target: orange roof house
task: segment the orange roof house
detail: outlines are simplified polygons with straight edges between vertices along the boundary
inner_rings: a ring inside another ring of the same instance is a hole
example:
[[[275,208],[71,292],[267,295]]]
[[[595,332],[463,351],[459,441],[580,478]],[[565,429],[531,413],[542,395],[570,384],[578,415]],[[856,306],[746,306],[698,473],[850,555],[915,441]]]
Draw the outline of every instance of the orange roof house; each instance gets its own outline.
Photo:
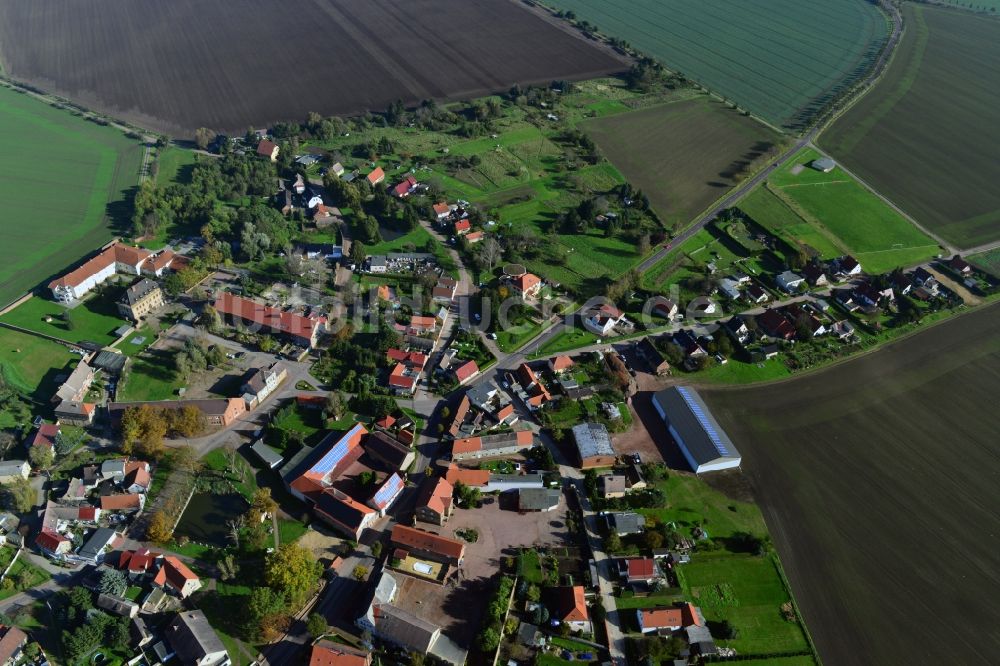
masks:
[[[348,647],[327,641],[322,641],[313,645],[308,666],[369,666],[372,662],[371,655]]]
[[[467,234],[471,229],[471,222],[467,219],[463,219],[455,222],[455,232],[460,235]]]
[[[325,318],[320,316],[307,317],[293,312],[287,312],[236,296],[228,292],[222,292],[213,304],[218,314],[239,320],[245,325],[256,326],[268,333],[287,336],[300,345],[310,348],[315,346],[326,323]]]
[[[125,245],[116,241],[72,271],[50,282],[48,286],[56,300],[67,302],[78,299],[116,273],[124,273],[134,275],[141,275],[143,263],[152,255],[150,251]]]
[[[142,494],[119,494],[100,497],[101,511],[139,511],[143,508],[145,496]]]
[[[374,186],[382,183],[385,179],[385,174],[384,170],[380,167],[375,167],[366,177],[366,179],[370,185]]]
[[[561,355],[549,360],[549,366],[552,372],[557,373],[562,373],[572,368],[575,364],[571,357],[565,355]]]
[[[276,161],[279,152],[279,148],[276,143],[266,139],[259,141],[256,152],[259,156],[268,158],[272,162]]]
[[[460,541],[400,524],[395,524],[391,534],[391,541],[393,546],[404,549],[421,557],[455,565],[460,565],[465,553],[465,545]]]
[[[559,593],[560,602],[559,607],[560,609],[561,621],[573,625],[585,623],[589,624],[589,614],[585,598],[585,591],[583,586],[568,587],[560,588]]]
[[[451,211],[449,206],[447,203],[441,202],[442,203],[437,203],[432,206],[433,210],[438,220],[446,218],[449,216]]]
[[[175,591],[181,598],[185,598],[201,587],[201,582],[198,576],[191,571],[188,567],[175,556],[165,556],[159,570],[153,580],[154,585]]]
[[[442,525],[450,516],[454,507],[453,500],[454,487],[446,478],[429,478],[424,483],[417,498],[416,511],[416,517],[420,520],[438,525]]]
[[[454,486],[459,483],[471,487],[484,487],[489,483],[490,475],[490,470],[466,469],[452,463],[448,468],[446,472],[445,479]]]
[[[475,361],[470,360],[455,368],[454,372],[459,384],[463,384],[479,374],[480,371]]]
[[[541,279],[530,273],[526,273],[518,277],[513,280],[513,285],[518,292],[524,297],[531,296],[537,294],[541,287]]]

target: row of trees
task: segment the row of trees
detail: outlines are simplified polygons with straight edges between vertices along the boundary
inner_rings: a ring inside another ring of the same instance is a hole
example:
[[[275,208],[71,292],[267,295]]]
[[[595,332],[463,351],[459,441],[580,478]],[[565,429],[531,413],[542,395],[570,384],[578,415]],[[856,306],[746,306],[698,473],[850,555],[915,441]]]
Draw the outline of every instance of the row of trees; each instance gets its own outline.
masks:
[[[175,409],[153,407],[149,405],[128,407],[123,413],[121,423],[122,451],[128,455],[135,453],[141,456],[158,460],[162,457],[165,451],[163,439],[168,435],[190,438],[201,434],[206,428],[205,416],[196,406],[188,405]]]

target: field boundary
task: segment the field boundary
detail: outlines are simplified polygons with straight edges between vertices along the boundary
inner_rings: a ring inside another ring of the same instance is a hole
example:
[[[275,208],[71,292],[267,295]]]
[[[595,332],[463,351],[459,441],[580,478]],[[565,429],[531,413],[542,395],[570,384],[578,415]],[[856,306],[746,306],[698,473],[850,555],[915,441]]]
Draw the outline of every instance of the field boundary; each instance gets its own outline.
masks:
[[[832,359],[824,363],[800,370],[789,376],[741,384],[730,384],[720,383],[716,384],[694,381],[689,384],[699,389],[723,392],[736,391],[750,387],[758,387],[776,385],[791,382],[809,375],[829,370],[842,364],[857,360],[886,349],[905,341],[909,338],[966,315],[988,308],[1000,305],[1000,292],[984,300],[983,304],[976,306],[961,305],[951,311],[950,315],[901,334],[889,340],[840,358]]]

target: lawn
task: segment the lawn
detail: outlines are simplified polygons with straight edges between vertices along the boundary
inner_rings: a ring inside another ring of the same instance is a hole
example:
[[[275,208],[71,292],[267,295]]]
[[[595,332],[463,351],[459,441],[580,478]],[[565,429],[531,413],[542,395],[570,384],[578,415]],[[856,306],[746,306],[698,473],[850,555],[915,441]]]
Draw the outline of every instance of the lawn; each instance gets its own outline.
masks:
[[[187,377],[179,376],[175,369],[173,353],[160,350],[148,350],[142,354],[133,358],[119,387],[116,399],[123,402],[177,399],[179,389],[187,385]]]
[[[540,557],[537,551],[533,549],[526,549],[521,551],[518,557],[518,576],[530,583],[535,584],[541,584],[543,580]]]
[[[691,562],[677,568],[685,598],[701,608],[708,622],[727,620],[738,630],[737,638],[730,640],[716,639],[719,646],[735,648],[739,653],[764,654],[798,652],[810,649],[799,621],[785,619],[781,610],[782,605],[790,602],[791,598],[780,573],[777,559],[774,555],[757,556],[707,553],[694,555]]]
[[[1000,372],[1000,306],[992,304],[961,314],[866,355],[784,382],[745,389],[702,392],[707,404],[743,453],[743,470],[756,493],[799,606],[825,663],[852,664],[863,654],[865,663],[979,663],[984,647],[981,638],[1000,624],[1000,609],[995,602],[996,516],[995,386]],[[931,632],[915,610],[931,603],[937,612],[936,630]],[[947,525],[947,539],[925,538]],[[928,598],[927,589],[948,590],[945,596]],[[953,636],[943,645],[941,635]]]
[[[821,154],[809,147],[800,152],[768,181],[769,191],[800,218],[810,230],[804,240],[816,240],[816,234],[823,236],[832,246],[824,246],[828,255],[832,250],[844,254],[853,254],[868,273],[883,273],[898,267],[919,263],[937,255],[941,250],[937,244],[887,204],[838,167],[829,173],[823,173],[808,166]],[[773,205],[761,212],[766,220],[756,220],[765,227],[788,225],[788,218],[784,213],[771,220],[767,211],[775,209]],[[790,234],[786,227],[783,233]]]
[[[156,177],[156,184],[161,187],[174,183],[185,183],[190,182],[191,167],[198,162],[198,154],[191,150],[181,148],[174,146],[169,146],[161,149],[156,162],[158,166]]]
[[[554,0],[550,4],[574,12],[579,19],[595,24],[602,33],[625,40],[641,51],[774,124],[799,127],[839,89],[858,77],[888,34],[887,25],[881,13],[870,3],[836,0],[819,3],[804,3],[793,0],[773,0],[765,5],[729,0],[629,0]],[[814,48],[821,41],[825,48]]]
[[[759,187],[739,202],[739,208],[763,227],[783,240],[792,248],[802,247],[809,254],[824,259],[832,259],[843,255],[845,249],[825,233],[823,229],[809,224],[793,210],[768,187]]]
[[[544,344],[537,351],[537,355],[542,356],[547,356],[595,344],[598,339],[596,335],[584,329],[575,327],[571,328],[565,326],[562,330]]]
[[[81,357],[70,352],[68,348],[37,336],[0,327],[0,366],[5,380],[26,394],[47,402],[58,386],[55,380],[58,375],[67,374],[70,361],[79,361]]]
[[[994,148],[1000,144],[1000,123],[995,110],[1000,106],[1000,89],[994,84],[1000,77],[1000,22],[978,15],[907,2],[902,7],[906,29],[890,65],[879,84],[819,137],[819,144],[927,228],[960,247],[974,247],[1000,238],[1000,164]]]
[[[11,569],[8,575],[15,583],[23,578],[22,584],[18,584],[9,589],[0,589],[0,599],[5,599],[18,593],[41,584],[51,577],[47,571],[31,563],[23,552]],[[0,571],[5,570],[14,555],[13,548],[1,547],[0,552]]]
[[[581,126],[596,142],[602,151],[629,181],[648,195],[652,205],[668,228],[680,230],[745,177],[746,173],[754,168],[774,152],[781,139],[777,133],[757,121],[744,116],[707,96],[648,108],[635,112],[584,121]]]
[[[745,363],[731,358],[726,364],[715,364],[705,370],[698,373],[697,378],[699,382],[705,382],[723,384],[745,384],[770,381],[787,377],[792,373],[782,358],[778,357],[756,363]]]
[[[682,534],[690,534],[690,529],[699,523],[710,537],[717,540],[723,540],[737,533],[744,532],[759,536],[767,535],[767,529],[760,511],[755,504],[730,498],[695,475],[671,470],[667,478],[654,484],[666,495],[668,504],[666,508],[636,510],[644,515],[657,518],[664,524],[675,523]]]
[[[298,520],[288,519],[278,519],[278,530],[280,543],[290,543],[296,541],[308,531],[308,527]]]
[[[0,85],[0,132],[5,138],[3,155],[0,159],[0,198],[4,203],[3,228],[5,242],[0,254],[0,302],[7,303],[37,285],[63,272],[84,255],[127,229],[129,212],[124,202],[129,190],[137,185],[143,149],[138,142],[127,138],[117,130],[92,123]]]
[[[94,295],[75,307],[69,308],[47,298],[38,297],[32,298],[0,317],[0,321],[23,328],[75,343],[86,341],[106,345],[117,340],[114,332],[118,327],[131,324],[117,313],[111,294],[118,290],[108,290],[108,296]],[[62,318],[68,314],[70,318],[68,322]]]

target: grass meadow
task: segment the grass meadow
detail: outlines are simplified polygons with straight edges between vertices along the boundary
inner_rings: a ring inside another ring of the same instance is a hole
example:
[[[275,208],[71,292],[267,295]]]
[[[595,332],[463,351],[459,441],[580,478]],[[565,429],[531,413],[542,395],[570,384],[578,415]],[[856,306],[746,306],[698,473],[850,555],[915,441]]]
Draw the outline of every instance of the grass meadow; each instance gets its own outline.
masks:
[[[75,307],[69,309],[57,302],[41,297],[32,298],[0,317],[1,322],[75,343],[87,341],[107,345],[117,339],[113,332],[118,328],[131,323],[117,313],[112,299],[94,295]],[[62,318],[68,314],[70,318],[69,323]]]
[[[778,135],[767,127],[706,96],[648,108],[633,113],[616,115],[585,121],[581,126],[595,141],[606,156],[635,185],[648,195],[652,205],[668,228],[680,229],[739,182],[742,173],[752,161],[758,160],[779,141]]]
[[[5,202],[1,225],[5,241],[0,251],[0,302],[7,303],[40,283],[62,272],[86,253],[98,247],[113,236],[118,225],[128,223],[128,213],[119,209],[128,191],[137,184],[143,149],[141,145],[114,129],[100,126],[0,85],[0,133],[4,138],[4,150],[0,159],[0,198]]]
[[[70,352],[68,348],[37,336],[6,328],[0,326],[0,364],[4,380],[26,394],[47,401],[58,387],[54,379],[66,369],[70,361],[74,359],[78,361],[80,357]]]
[[[798,2],[794,0],[773,0],[767,3],[740,2],[736,0],[629,0],[553,0],[549,3],[597,26],[601,33],[626,40],[641,51],[775,125],[796,126],[869,65],[888,34],[886,20],[873,4],[851,0],[828,0],[824,2]]]
[[[849,666],[876,663],[988,663],[1000,647],[995,629],[1000,622],[1000,609],[994,601],[1000,589],[1000,548],[995,528],[998,509],[995,395],[1000,375],[1000,306],[990,305],[949,319],[870,354],[788,381],[753,388],[705,391],[704,397],[743,455],[743,468],[757,497],[796,598],[823,662]],[[928,631],[927,615],[934,615],[935,631]]]
[[[915,264],[935,256],[940,252],[939,246],[894,209],[837,166],[831,173],[822,173],[808,165],[821,154],[812,149],[803,149],[784,167],[770,178],[763,193],[757,192],[739,206],[761,225],[788,240],[810,245],[824,260],[849,253],[856,257],[868,272],[881,273],[897,267]]]
[[[995,148],[1000,144],[1000,126],[996,110],[1000,104],[1000,22],[969,13],[906,2],[903,8],[907,29],[890,65],[877,87],[858,102],[819,138],[820,145],[922,224],[959,247],[971,248],[1000,238],[1000,165]]]

